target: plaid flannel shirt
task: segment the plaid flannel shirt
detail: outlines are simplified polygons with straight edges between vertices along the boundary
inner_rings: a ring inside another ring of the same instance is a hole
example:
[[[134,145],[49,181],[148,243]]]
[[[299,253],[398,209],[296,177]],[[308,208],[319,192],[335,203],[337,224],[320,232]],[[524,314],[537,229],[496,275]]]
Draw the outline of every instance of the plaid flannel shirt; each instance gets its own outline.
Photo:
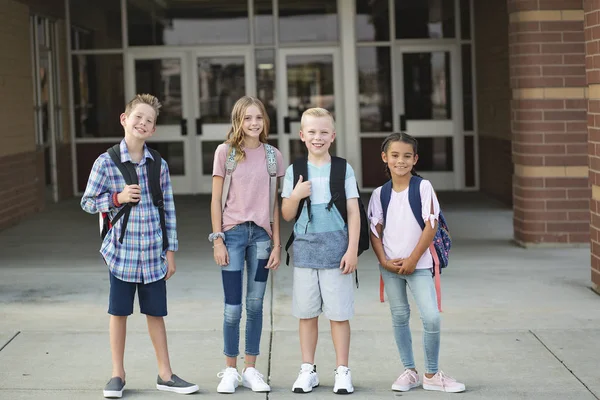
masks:
[[[144,144],[144,157],[138,165],[134,163],[141,189],[141,199],[137,206],[132,207],[123,242],[119,242],[122,222],[125,218],[120,218],[107,234],[101,246],[100,252],[113,275],[117,278],[126,282],[149,283],[160,280],[166,275],[167,269],[166,253],[162,250],[163,242],[158,209],[154,206],[146,169],[146,158],[154,159]],[[106,212],[113,218],[119,210],[113,203],[112,195],[123,190],[126,183],[118,168],[112,161],[109,155],[105,152],[98,157],[93,165],[81,203],[83,210],[92,214]],[[178,246],[174,200],[167,162],[163,158],[161,169],[160,182],[163,193],[166,225],[169,244],[168,251],[177,251]],[[132,161],[127,149],[126,143],[123,139],[120,144],[120,154],[122,162]]]

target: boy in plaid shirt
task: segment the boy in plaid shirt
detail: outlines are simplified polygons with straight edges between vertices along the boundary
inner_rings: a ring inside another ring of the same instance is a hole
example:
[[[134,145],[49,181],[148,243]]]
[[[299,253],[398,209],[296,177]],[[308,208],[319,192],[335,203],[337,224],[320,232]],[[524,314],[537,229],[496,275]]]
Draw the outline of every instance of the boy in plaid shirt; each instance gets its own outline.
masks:
[[[125,232],[120,241],[124,218],[120,218],[108,232],[103,241],[100,252],[109,268],[110,289],[109,300],[110,327],[109,327],[113,369],[111,378],[104,390],[104,397],[121,398],[125,384],[124,355],[127,316],[132,315],[134,297],[137,289],[141,313],[146,314],[149,333],[156,353],[159,371],[156,389],[184,394],[192,393],[199,390],[198,386],[183,380],[172,373],[169,358],[164,318],[167,314],[166,282],[176,271],[174,253],[178,248],[174,202],[167,161],[161,160],[160,185],[164,200],[164,209],[167,238],[163,238],[158,209],[154,204],[146,167],[147,159],[154,159],[145,142],[156,130],[156,121],[161,105],[157,98],[148,94],[141,94],[130,101],[119,119],[126,135],[120,144],[120,158],[122,163],[132,163],[138,176],[139,184],[127,185],[120,171],[107,152],[100,155],[93,165],[81,203],[83,210],[89,213],[108,213],[111,221],[121,208],[128,203],[135,205],[131,209]],[[163,239],[168,241],[168,247],[163,251]]]

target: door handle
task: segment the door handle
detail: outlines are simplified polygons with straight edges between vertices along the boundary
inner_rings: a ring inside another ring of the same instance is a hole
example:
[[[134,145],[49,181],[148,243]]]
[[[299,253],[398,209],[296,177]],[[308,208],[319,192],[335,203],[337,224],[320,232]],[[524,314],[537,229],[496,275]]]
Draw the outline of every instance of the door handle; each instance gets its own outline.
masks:
[[[406,131],[407,125],[406,117],[405,114],[401,114],[399,117],[400,127],[400,131]]]
[[[181,134],[183,136],[187,136],[187,119],[184,118],[180,120]]]
[[[201,118],[196,118],[196,135],[199,136],[203,134],[203,117],[199,117]]]
[[[292,133],[290,132],[291,128],[291,121],[289,116],[285,116],[287,117],[284,117],[284,133],[288,134]]]

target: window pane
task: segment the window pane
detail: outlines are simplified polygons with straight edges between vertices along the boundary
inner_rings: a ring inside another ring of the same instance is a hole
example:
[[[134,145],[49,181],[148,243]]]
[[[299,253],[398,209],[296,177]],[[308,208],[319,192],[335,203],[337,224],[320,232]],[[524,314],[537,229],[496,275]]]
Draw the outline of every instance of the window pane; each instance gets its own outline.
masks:
[[[436,137],[430,138],[420,137],[417,138],[418,144],[418,163],[415,167],[416,172],[423,171],[453,171],[453,150],[452,145],[453,141],[453,137]]]
[[[197,68],[199,87],[199,113],[203,123],[229,123],[231,111],[235,103],[238,99],[246,94],[245,81],[245,66],[243,57],[213,57],[211,58],[198,58],[197,63]]]
[[[474,107],[473,98],[472,75],[472,53],[471,55],[472,46],[469,44],[466,45],[462,45],[462,74],[463,96],[463,119],[464,131],[474,131]]]
[[[471,19],[470,0],[460,0],[461,24],[461,39],[471,39]]]
[[[274,44],[274,24],[272,0],[254,0],[254,11],[255,43],[260,45],[263,44]]]
[[[73,76],[75,127],[76,137],[80,138],[97,137],[123,137],[123,129],[119,121],[119,116],[124,110],[124,94],[123,57],[119,54],[114,55],[73,55]]]
[[[455,32],[454,0],[395,0],[395,13],[396,35],[396,39],[406,39],[429,38],[433,39],[442,38],[455,38]]]
[[[475,156],[474,151],[474,136],[464,136],[464,151],[465,173],[465,187],[475,187],[475,164],[474,160]]]
[[[175,45],[218,44],[242,44],[249,43],[249,33],[248,4],[247,0],[207,1],[197,1],[175,0],[168,1],[142,0],[129,0],[127,5],[128,9],[128,34],[130,46]]]
[[[335,117],[334,87],[333,64],[333,57],[330,55],[299,55],[295,56],[288,56],[286,59],[287,68],[288,106],[288,115],[292,121],[299,121],[303,112],[307,109],[313,107],[321,107],[327,109]]]
[[[451,120],[450,57],[450,52],[427,52],[425,53],[403,53],[404,97],[405,115],[408,120]]]
[[[82,40],[77,41],[73,40],[73,49],[94,49],[123,48],[122,37],[121,10],[120,0],[88,1],[78,1],[70,0],[71,24],[76,27],[84,27],[88,35]]]
[[[358,41],[388,41],[390,28],[389,25],[389,0],[356,0],[356,33]]]
[[[279,42],[290,42],[317,41],[338,41],[337,1],[335,0],[322,0],[317,2],[313,2],[293,0],[279,0]]]
[[[179,124],[182,119],[181,64],[180,59],[155,59],[151,60],[136,60],[135,65],[136,93],[150,93],[156,96],[161,101],[162,105],[159,116],[157,120],[157,125],[166,125]]]
[[[384,138],[361,138],[361,153],[362,171],[363,187],[375,188],[384,184],[389,179],[386,175],[385,170],[385,165],[381,162],[373,162],[374,158],[378,158],[380,161],[381,147]]]
[[[211,176],[213,171],[214,155],[216,149],[219,145],[223,143],[223,141],[202,141],[201,145],[202,149],[202,174],[207,176]]]
[[[275,73],[275,51],[272,49],[256,50],[256,64],[257,68],[256,72],[257,86],[257,96],[264,104],[270,120],[270,134],[277,134],[277,116],[275,90],[275,84],[276,80]]]
[[[146,142],[149,147],[157,150],[160,154],[168,163],[170,175],[174,176],[185,175],[184,142]]]
[[[360,132],[390,132],[393,128],[392,109],[390,48],[386,46],[380,47],[357,47],[359,90],[360,126]]]

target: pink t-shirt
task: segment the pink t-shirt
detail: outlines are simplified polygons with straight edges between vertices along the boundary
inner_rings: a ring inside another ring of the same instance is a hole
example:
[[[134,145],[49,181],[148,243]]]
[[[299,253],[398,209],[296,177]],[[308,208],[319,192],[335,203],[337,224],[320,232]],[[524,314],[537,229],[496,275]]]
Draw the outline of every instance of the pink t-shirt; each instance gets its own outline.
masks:
[[[387,259],[408,258],[418,243],[422,233],[421,229],[411,209],[408,197],[409,187],[400,192],[392,191],[387,213],[382,242]],[[439,216],[440,206],[431,183],[423,178],[420,185],[420,190],[422,206],[421,215],[424,221],[433,227]],[[368,215],[374,235],[378,237],[376,229],[377,224],[383,224],[383,212],[380,198],[381,186],[373,191],[368,208]],[[433,261],[430,251],[426,250],[418,261],[416,269],[426,269],[433,268]],[[433,213],[430,211],[433,204]]]
[[[262,142],[259,147],[252,149],[244,149],[246,156],[244,160],[238,163],[231,177],[231,183],[222,219],[222,230],[225,231],[241,223],[251,221],[263,228],[272,236],[270,221],[269,187],[270,179],[267,168],[266,155]],[[228,154],[228,144],[223,143],[216,148],[213,169],[213,176],[225,177],[226,172],[225,165]],[[282,155],[279,150],[275,149],[277,164],[277,177],[283,176],[285,172]]]

